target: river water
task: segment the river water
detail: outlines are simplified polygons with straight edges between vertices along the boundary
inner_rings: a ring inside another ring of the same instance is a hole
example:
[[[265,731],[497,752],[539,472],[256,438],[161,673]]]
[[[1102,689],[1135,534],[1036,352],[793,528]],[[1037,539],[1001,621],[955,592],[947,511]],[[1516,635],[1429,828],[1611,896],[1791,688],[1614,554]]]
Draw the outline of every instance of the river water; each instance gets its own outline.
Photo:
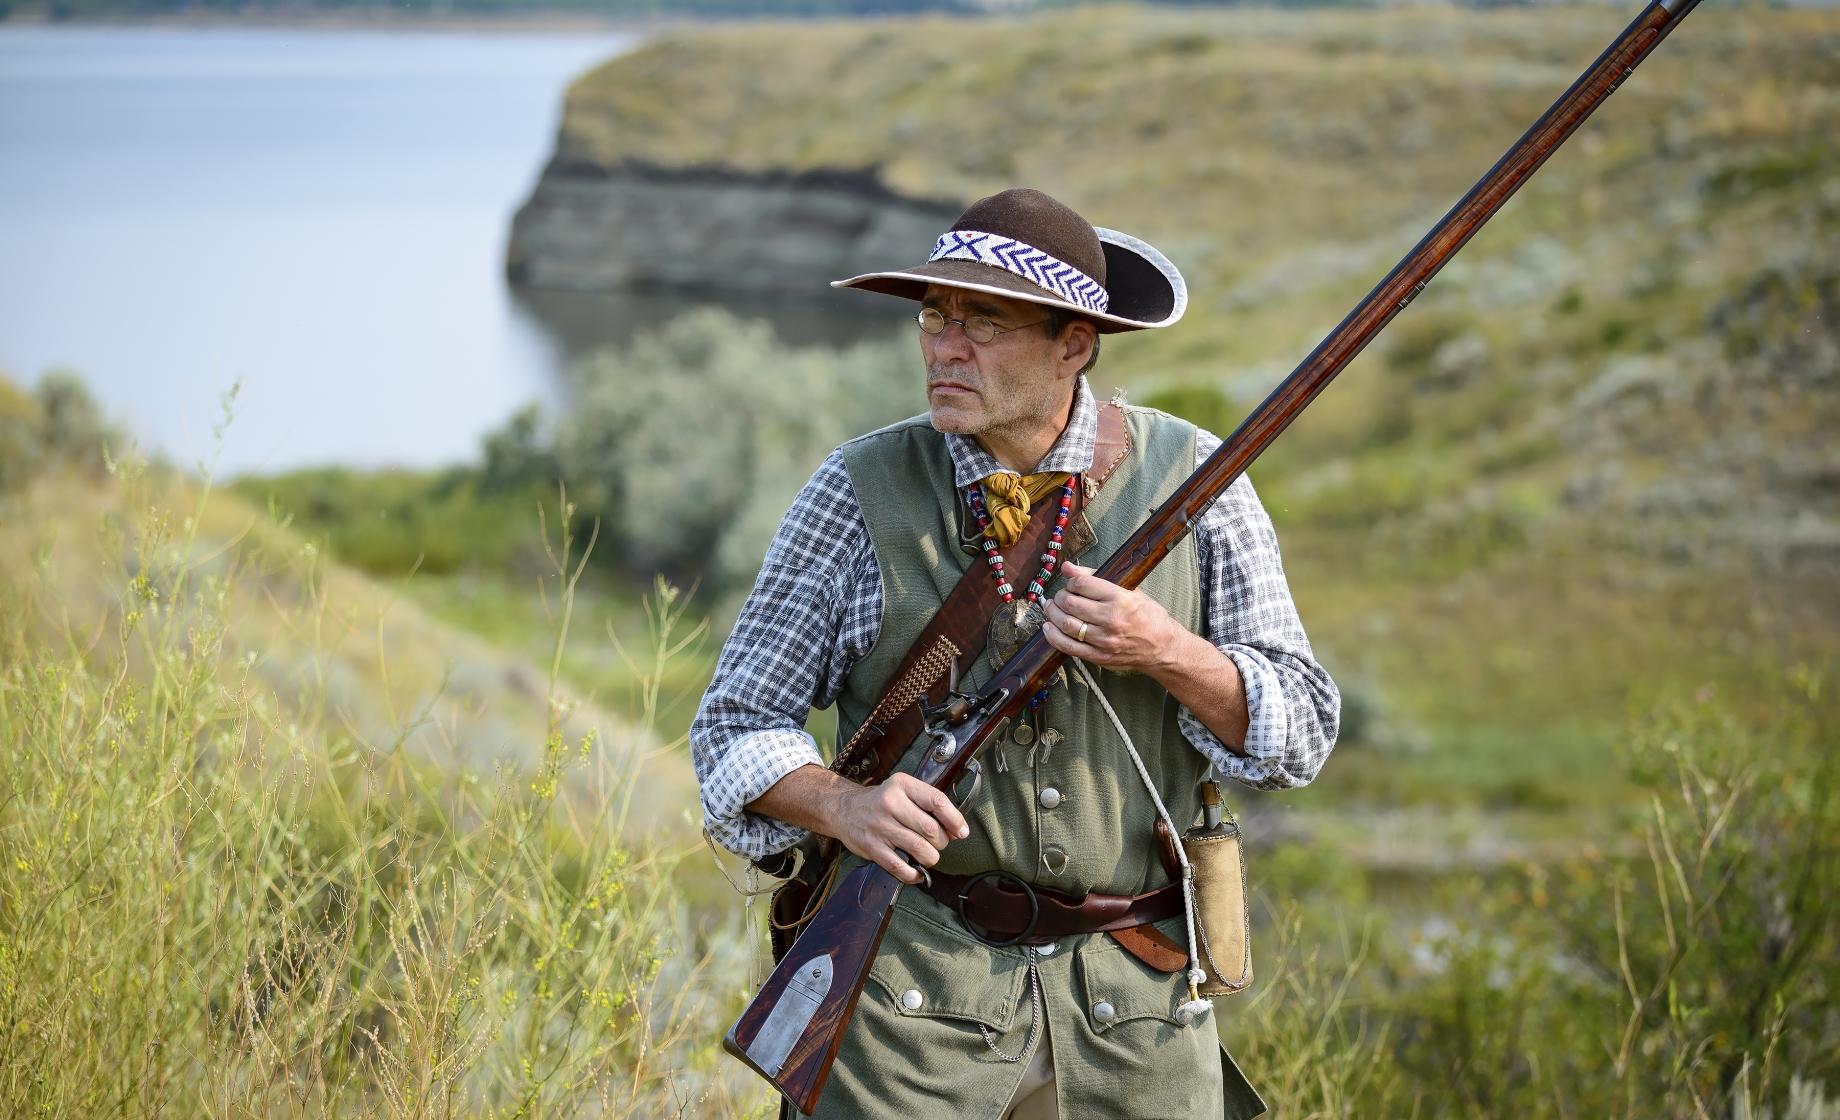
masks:
[[[505,287],[501,260],[510,219],[547,158],[568,79],[635,42],[621,35],[224,29],[0,27],[0,372],[27,384],[55,366],[74,369],[141,442],[189,465],[211,455],[223,391],[241,380],[234,421],[223,435],[220,471],[269,470],[316,463],[431,465],[474,457],[480,437],[527,400],[557,401],[569,344]]]

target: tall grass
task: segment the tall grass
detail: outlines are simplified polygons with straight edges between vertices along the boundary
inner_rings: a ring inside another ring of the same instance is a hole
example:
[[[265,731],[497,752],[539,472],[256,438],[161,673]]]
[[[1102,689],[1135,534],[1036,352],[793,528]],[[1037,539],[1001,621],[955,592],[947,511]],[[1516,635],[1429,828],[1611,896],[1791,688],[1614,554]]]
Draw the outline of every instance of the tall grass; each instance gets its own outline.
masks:
[[[1260,984],[1244,1003],[1219,1005],[1233,1050],[1285,1117],[1560,1117],[1826,1120],[1840,1115],[1830,1095],[1840,1075],[1840,759],[1834,754],[1835,716],[1818,675],[1805,672],[1786,684],[1774,736],[1752,735],[1712,697],[1661,709],[1632,730],[1626,761],[1650,798],[1617,847],[1486,874],[1459,875],[1413,905],[1384,907],[1344,881],[1300,904],[1298,878],[1269,884],[1276,919],[1258,947]]]
[[[705,1115],[736,1111],[735,1076],[714,1061],[712,1042],[739,982],[720,934],[700,942],[671,883],[681,853],[624,840],[622,818],[636,793],[624,767],[631,754],[588,734],[564,737],[572,705],[550,677],[548,735],[535,766],[502,765],[492,772],[438,767],[401,744],[427,723],[434,699],[402,714],[394,743],[367,743],[342,718],[315,669],[298,690],[275,690],[258,670],[264,651],[240,646],[229,608],[252,586],[263,588],[297,636],[322,632],[326,564],[285,534],[254,533],[223,543],[199,535],[208,489],[114,463],[113,493],[95,543],[112,563],[109,606],[92,626],[59,584],[51,547],[40,544],[35,567],[0,580],[0,1113],[19,1116],[168,1115]],[[563,518],[552,543],[561,648],[582,558]],[[681,639],[682,603],[667,595],[656,605],[657,648],[668,656]]]

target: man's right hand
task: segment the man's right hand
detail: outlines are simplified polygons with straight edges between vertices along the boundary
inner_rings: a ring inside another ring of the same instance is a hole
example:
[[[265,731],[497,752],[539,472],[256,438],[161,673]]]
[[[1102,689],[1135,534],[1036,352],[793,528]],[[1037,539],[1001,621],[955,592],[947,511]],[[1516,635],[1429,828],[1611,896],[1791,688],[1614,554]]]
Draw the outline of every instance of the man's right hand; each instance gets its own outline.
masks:
[[[843,797],[833,817],[835,831],[830,832],[855,854],[875,862],[905,883],[920,883],[922,875],[902,857],[903,851],[922,867],[934,867],[948,841],[968,836],[968,824],[946,794],[908,774],[897,773],[875,786],[856,786]]]
[[[903,882],[916,885],[923,878],[915,866],[935,866],[947,842],[969,836],[968,824],[946,794],[910,775],[896,773],[879,785],[864,787],[820,766],[808,764],[787,774],[745,808],[838,839],[850,851],[877,864]]]

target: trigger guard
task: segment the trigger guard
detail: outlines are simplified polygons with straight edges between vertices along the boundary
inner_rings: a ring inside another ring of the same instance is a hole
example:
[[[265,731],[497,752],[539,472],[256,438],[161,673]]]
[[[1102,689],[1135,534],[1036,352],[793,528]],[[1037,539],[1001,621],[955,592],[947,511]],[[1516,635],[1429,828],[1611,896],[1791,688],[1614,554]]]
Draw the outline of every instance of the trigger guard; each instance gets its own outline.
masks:
[[[981,786],[982,768],[977,759],[968,761],[958,780],[954,782],[949,798],[956,807],[961,807],[976,795]],[[960,794],[960,789],[967,773],[971,779],[970,789]]]

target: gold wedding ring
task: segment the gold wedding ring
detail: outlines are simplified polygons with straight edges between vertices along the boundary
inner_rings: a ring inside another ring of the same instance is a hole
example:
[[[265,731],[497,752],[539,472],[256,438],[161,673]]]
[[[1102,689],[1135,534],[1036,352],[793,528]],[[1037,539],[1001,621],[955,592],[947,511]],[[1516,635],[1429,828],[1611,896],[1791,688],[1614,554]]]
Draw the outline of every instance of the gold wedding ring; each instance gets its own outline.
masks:
[[[1076,636],[1077,641],[1084,643],[1086,638],[1087,632],[1090,624],[1083,621]]]

